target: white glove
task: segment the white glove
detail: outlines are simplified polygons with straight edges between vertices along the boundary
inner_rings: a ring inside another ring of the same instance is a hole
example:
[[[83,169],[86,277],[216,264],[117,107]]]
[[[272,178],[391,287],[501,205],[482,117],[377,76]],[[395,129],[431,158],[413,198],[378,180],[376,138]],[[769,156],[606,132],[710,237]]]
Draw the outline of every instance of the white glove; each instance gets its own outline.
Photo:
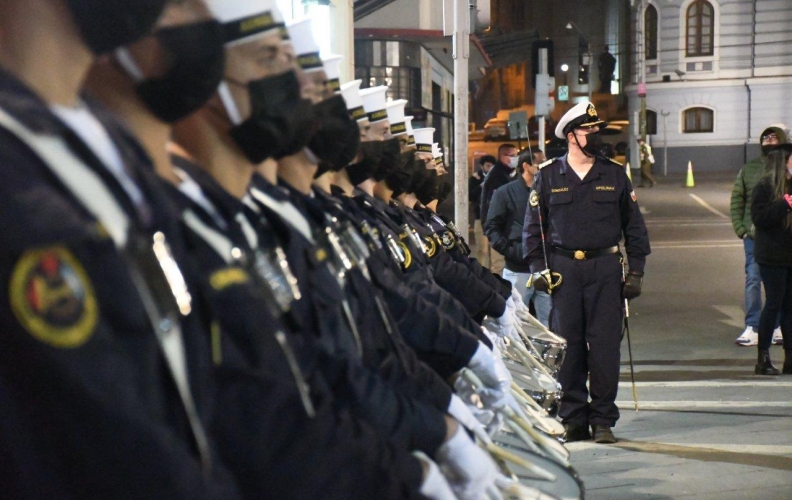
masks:
[[[477,392],[482,402],[487,409],[498,408],[502,407],[507,403],[505,399],[506,395],[510,393],[511,387],[511,376],[500,358],[500,353],[495,346],[491,352],[486,346],[481,344],[467,366],[481,381],[484,387],[479,387]]]
[[[453,491],[457,496],[459,500],[479,500],[485,495],[497,491],[496,481],[499,476],[496,465],[487,453],[475,444],[460,427],[451,439],[442,445],[436,454],[438,461],[447,477]],[[499,495],[493,498],[501,498]]]
[[[518,305],[523,303],[523,299],[516,286],[512,286],[512,290],[511,297],[516,305],[519,307],[520,306]]]
[[[519,339],[519,335],[515,329],[514,322],[516,321],[517,307],[513,297],[509,297],[506,302],[506,308],[502,316],[496,319],[498,327],[498,333],[501,337],[506,336],[513,340]]]
[[[484,442],[490,442],[489,437],[482,424],[473,413],[471,409],[456,395],[452,395],[452,397],[448,407],[447,412],[451,416],[467,429],[471,431]]]
[[[504,422],[502,413],[484,408],[481,398],[475,390],[472,384],[464,377],[458,377],[454,384],[454,389],[456,393],[476,420],[484,427],[488,436],[494,436],[502,430]],[[487,439],[477,434],[479,438],[488,443]]]
[[[427,470],[424,476],[424,480],[419,491],[424,496],[434,500],[458,500],[451,489],[448,483],[436,463],[423,453],[417,451],[412,454],[422,462],[427,465]]]

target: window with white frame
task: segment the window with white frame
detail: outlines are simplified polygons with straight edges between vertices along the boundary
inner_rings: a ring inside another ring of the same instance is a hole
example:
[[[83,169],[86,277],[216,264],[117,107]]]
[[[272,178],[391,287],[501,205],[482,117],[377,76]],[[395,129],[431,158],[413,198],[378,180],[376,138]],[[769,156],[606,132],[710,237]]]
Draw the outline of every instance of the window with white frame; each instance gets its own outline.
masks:
[[[712,133],[714,130],[714,112],[712,109],[704,107],[692,107],[683,111],[683,133]]]
[[[658,55],[658,13],[656,7],[650,4],[647,7],[644,13],[644,31],[645,53],[645,57],[647,61],[656,60]]]
[[[686,57],[692,57],[709,56],[714,55],[715,14],[713,6],[708,0],[695,0],[687,7],[686,16]]]

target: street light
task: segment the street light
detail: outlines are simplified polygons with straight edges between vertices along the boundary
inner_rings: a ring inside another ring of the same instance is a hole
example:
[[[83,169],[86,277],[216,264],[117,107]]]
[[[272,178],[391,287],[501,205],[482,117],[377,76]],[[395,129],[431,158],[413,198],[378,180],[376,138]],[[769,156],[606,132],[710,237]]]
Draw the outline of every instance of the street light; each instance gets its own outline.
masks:
[[[575,29],[579,35],[584,40],[586,48],[586,52],[581,55],[580,64],[585,67],[587,79],[588,97],[589,102],[591,102],[592,94],[592,85],[590,69],[592,58],[589,39],[588,35],[584,32],[573,22],[569,21],[566,25],[566,29],[569,30]]]
[[[562,64],[560,68],[563,73],[564,81],[564,86],[567,86],[567,72],[569,68],[568,64],[564,63],[565,64]]]

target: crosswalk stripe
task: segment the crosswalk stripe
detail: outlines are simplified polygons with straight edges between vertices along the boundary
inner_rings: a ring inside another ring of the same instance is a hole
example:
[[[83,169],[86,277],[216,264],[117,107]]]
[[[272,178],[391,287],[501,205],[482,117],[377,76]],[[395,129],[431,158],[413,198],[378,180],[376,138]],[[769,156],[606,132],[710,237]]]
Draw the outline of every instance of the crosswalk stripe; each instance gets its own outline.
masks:
[[[792,402],[784,401],[681,401],[645,401],[639,399],[639,409],[680,409],[703,408],[726,408],[730,409],[745,408],[792,408]],[[615,403],[622,408],[632,408],[635,403],[631,400],[620,400]]]
[[[701,388],[724,387],[751,387],[774,388],[787,388],[792,387],[792,381],[705,381],[650,381],[652,382],[642,381],[636,382],[636,387],[673,388]],[[632,385],[628,382],[620,382],[618,387],[628,387]]]

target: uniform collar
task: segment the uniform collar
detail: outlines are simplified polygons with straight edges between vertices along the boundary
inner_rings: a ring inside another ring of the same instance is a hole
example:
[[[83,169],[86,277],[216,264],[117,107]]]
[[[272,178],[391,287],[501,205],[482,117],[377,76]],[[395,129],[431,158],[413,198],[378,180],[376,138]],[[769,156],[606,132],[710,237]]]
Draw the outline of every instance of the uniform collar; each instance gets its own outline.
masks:
[[[601,161],[596,159],[591,169],[583,179],[576,173],[568,163],[568,153],[561,158],[561,163],[560,174],[566,176],[569,181],[578,184],[586,184],[594,181],[600,178],[603,172]]]

